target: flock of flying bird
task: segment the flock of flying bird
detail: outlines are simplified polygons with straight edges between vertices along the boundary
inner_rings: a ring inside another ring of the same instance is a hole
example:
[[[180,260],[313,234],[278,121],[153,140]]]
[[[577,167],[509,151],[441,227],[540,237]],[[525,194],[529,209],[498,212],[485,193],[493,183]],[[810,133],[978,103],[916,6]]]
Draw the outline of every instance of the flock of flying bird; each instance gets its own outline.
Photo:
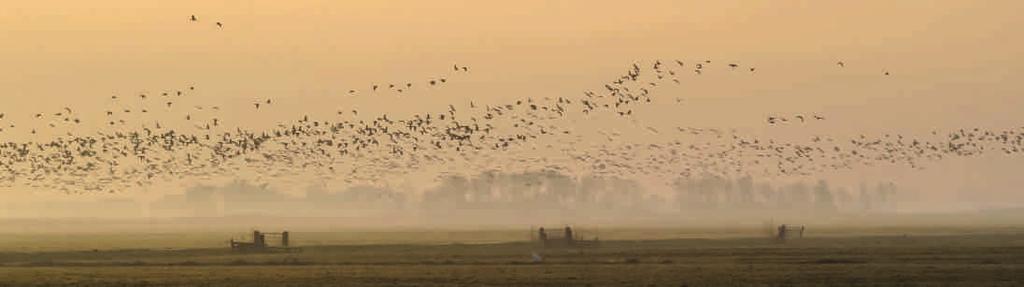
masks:
[[[309,175],[365,185],[423,170],[440,170],[439,174],[468,171],[529,169],[574,174],[622,177],[655,176],[669,180],[694,176],[734,176],[755,173],[770,175],[802,175],[881,164],[903,164],[920,169],[924,162],[952,156],[976,156],[990,150],[1012,155],[1024,152],[1024,129],[995,130],[967,129],[921,138],[899,135],[865,136],[849,139],[816,136],[805,142],[788,142],[745,136],[729,131],[681,127],[667,133],[650,127],[646,129],[660,136],[641,140],[614,132],[599,131],[602,141],[574,130],[570,119],[605,116],[629,118],[642,111],[641,106],[660,100],[656,90],[666,84],[682,84],[683,71],[691,71],[693,76],[701,75],[711,67],[710,59],[691,64],[678,60],[667,62],[637,63],[601,87],[575,96],[551,97],[524,97],[500,104],[449,104],[446,110],[419,113],[401,118],[387,113],[363,118],[357,110],[338,112],[335,119],[318,119],[302,116],[267,129],[247,129],[223,124],[218,106],[177,107],[195,91],[195,87],[130,97],[111,96],[102,131],[76,134],[76,127],[87,122],[70,106],[53,113],[34,113],[33,124],[54,130],[63,128],[64,133],[47,132],[52,138],[0,142],[0,184],[52,189],[68,192],[111,192],[144,187],[157,182],[255,173],[261,178],[276,179]],[[419,85],[439,86],[450,81],[444,76],[415,83],[368,85],[368,92],[387,91],[402,92]],[[792,121],[826,120],[822,115],[768,118],[770,124]],[[8,115],[0,113],[0,124],[10,129],[17,128]],[[157,113],[175,113],[180,122],[167,123],[167,117],[147,116]],[[251,105],[257,110],[277,102],[262,98]],[[469,66],[452,66],[455,73],[469,73]],[[727,64],[731,72],[741,68],[736,64]],[[529,155],[537,150],[555,153]],[[745,71],[754,72],[756,68],[746,66]]]

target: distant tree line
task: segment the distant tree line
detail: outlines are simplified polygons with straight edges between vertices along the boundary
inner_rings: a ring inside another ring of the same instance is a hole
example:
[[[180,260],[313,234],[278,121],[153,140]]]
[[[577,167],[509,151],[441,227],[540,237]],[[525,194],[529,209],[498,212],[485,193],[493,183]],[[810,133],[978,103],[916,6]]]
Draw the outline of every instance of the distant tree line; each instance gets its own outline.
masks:
[[[879,183],[872,189],[865,183],[861,183],[858,194],[852,194],[845,188],[832,188],[826,180],[818,180],[813,186],[801,181],[775,186],[766,182],[756,182],[750,175],[732,179],[713,176],[694,179],[678,179],[673,186],[677,203],[680,209],[762,209],[795,210],[823,212],[865,212],[894,210],[896,206],[895,195],[898,191],[892,182]]]
[[[317,187],[307,189],[304,196],[287,195],[264,185],[258,186],[242,181],[236,181],[224,186],[197,186],[179,195],[169,195],[151,205],[155,212],[169,211],[173,214],[189,214],[197,216],[211,216],[241,214],[335,215],[359,210],[448,212],[453,211],[505,211],[510,214],[533,211],[570,211],[577,215],[596,214],[610,215],[621,214],[633,215],[717,211],[785,211],[823,213],[839,213],[892,211],[896,205],[896,187],[893,183],[861,184],[855,194],[844,188],[834,188],[824,179],[812,184],[797,182],[777,185],[748,176],[733,178],[711,176],[676,180],[670,187],[670,192],[649,190],[636,181],[622,178],[585,176],[574,177],[554,172],[535,172],[513,173],[486,172],[473,176],[450,176],[442,178],[438,184],[419,193],[387,187],[356,186],[340,190]]]
[[[786,210],[820,212],[862,212],[889,211],[895,209],[896,186],[892,183],[879,183],[870,189],[867,184],[861,184],[858,194],[852,194],[845,188],[832,188],[826,180],[818,180],[813,186],[801,181],[777,186],[764,182],[757,182],[750,176],[727,178],[712,176],[676,180],[669,195],[650,192],[633,180],[584,176],[576,178],[553,172],[529,172],[516,174],[500,173],[484,173],[474,177],[452,176],[443,179],[440,185],[425,192],[420,204],[425,208],[456,209],[561,209],[615,211],[634,211],[743,210]]]

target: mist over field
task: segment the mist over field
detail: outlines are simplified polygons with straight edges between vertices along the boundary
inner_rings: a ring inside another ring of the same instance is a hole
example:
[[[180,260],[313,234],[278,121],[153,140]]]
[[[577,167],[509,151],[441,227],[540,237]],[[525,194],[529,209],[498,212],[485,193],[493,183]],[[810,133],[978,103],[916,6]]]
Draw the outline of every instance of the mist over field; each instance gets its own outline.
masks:
[[[0,9],[0,286],[1024,286],[1024,150],[1024,64],[1022,1],[708,1],[688,0],[440,1],[302,0],[51,1],[5,1]]]
[[[491,172],[474,176],[448,176],[435,186],[412,192],[389,187],[359,186],[337,189],[322,185],[309,185],[300,193],[286,192],[271,186],[238,180],[219,185],[202,185],[143,201],[120,197],[95,198],[7,204],[4,232],[52,233],[67,232],[110,232],[243,231],[247,228],[281,228],[298,231],[466,229],[472,228],[521,230],[531,226],[551,225],[602,226],[610,228],[704,228],[759,230],[771,222],[815,225],[819,228],[842,228],[935,226],[956,227],[985,226],[1014,226],[1024,210],[1017,208],[985,208],[958,210],[924,211],[900,209],[908,200],[894,182],[861,183],[854,187],[836,186],[825,180],[772,183],[748,176],[732,179],[711,176],[677,181],[663,193],[628,179],[587,177],[576,178],[552,172],[508,174]]]

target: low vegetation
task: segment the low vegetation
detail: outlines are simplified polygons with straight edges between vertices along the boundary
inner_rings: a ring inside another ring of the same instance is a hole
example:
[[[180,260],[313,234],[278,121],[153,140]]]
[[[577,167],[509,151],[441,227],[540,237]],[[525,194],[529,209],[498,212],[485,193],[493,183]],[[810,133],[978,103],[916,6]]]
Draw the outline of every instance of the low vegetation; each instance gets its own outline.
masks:
[[[577,249],[545,249],[528,242],[465,244],[401,244],[305,246],[291,252],[234,253],[224,248],[168,249],[125,249],[0,252],[0,286],[41,286],[64,285],[87,286],[405,286],[1019,286],[1024,283],[1024,233],[1000,232],[953,235],[871,235],[812,237],[781,242],[767,238],[743,237],[700,239],[605,240],[597,247]],[[532,253],[540,255],[542,262],[533,261]]]

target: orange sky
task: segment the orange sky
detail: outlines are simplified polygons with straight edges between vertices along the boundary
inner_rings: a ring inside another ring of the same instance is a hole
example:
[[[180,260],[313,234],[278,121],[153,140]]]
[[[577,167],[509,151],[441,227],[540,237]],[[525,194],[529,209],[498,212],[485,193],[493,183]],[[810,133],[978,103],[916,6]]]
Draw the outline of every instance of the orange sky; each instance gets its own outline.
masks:
[[[652,107],[637,119],[654,126],[736,127],[747,133],[824,134],[840,136],[891,131],[924,133],[931,130],[979,126],[998,128],[1019,127],[1024,88],[1019,78],[1024,69],[1024,40],[1018,35],[1024,26],[1023,1],[516,1],[502,5],[484,1],[100,1],[6,1],[0,11],[0,110],[16,121],[26,122],[33,113],[55,111],[67,106],[96,117],[86,128],[101,128],[102,111],[110,108],[109,95],[131,95],[196,86],[201,99],[193,104],[225,105],[226,123],[262,128],[303,114],[326,115],[337,109],[357,107],[365,111],[399,114],[427,109],[442,110],[451,102],[503,102],[526,96],[577,95],[621,74],[632,62],[659,59],[712,60],[758,67],[757,73],[736,75],[721,67],[661,93],[666,97],[686,97],[688,106]],[[840,175],[852,179],[899,174],[897,179],[922,192],[940,194],[944,200],[1024,201],[1012,191],[1017,182],[1006,168],[1021,168],[1020,159],[939,163],[933,170],[917,172],[865,169]],[[453,63],[471,66],[474,71],[441,90],[411,92],[406,95],[346,96],[348,89],[366,89],[372,83],[426,79],[446,72]],[[763,116],[774,113],[823,113],[833,119],[826,124],[795,130],[765,129]],[[275,98],[276,108],[257,117],[246,108],[254,99]],[[34,139],[23,130],[0,134],[3,141]],[[604,127],[594,122],[576,122],[580,129]],[[986,189],[973,196],[959,193],[976,187]],[[834,66],[837,59],[848,63],[842,71]],[[199,24],[186,21],[192,13],[200,18]],[[881,78],[882,70],[892,71],[893,77]],[[224,29],[215,29],[213,21],[224,22]],[[930,181],[941,176],[948,182]]]

